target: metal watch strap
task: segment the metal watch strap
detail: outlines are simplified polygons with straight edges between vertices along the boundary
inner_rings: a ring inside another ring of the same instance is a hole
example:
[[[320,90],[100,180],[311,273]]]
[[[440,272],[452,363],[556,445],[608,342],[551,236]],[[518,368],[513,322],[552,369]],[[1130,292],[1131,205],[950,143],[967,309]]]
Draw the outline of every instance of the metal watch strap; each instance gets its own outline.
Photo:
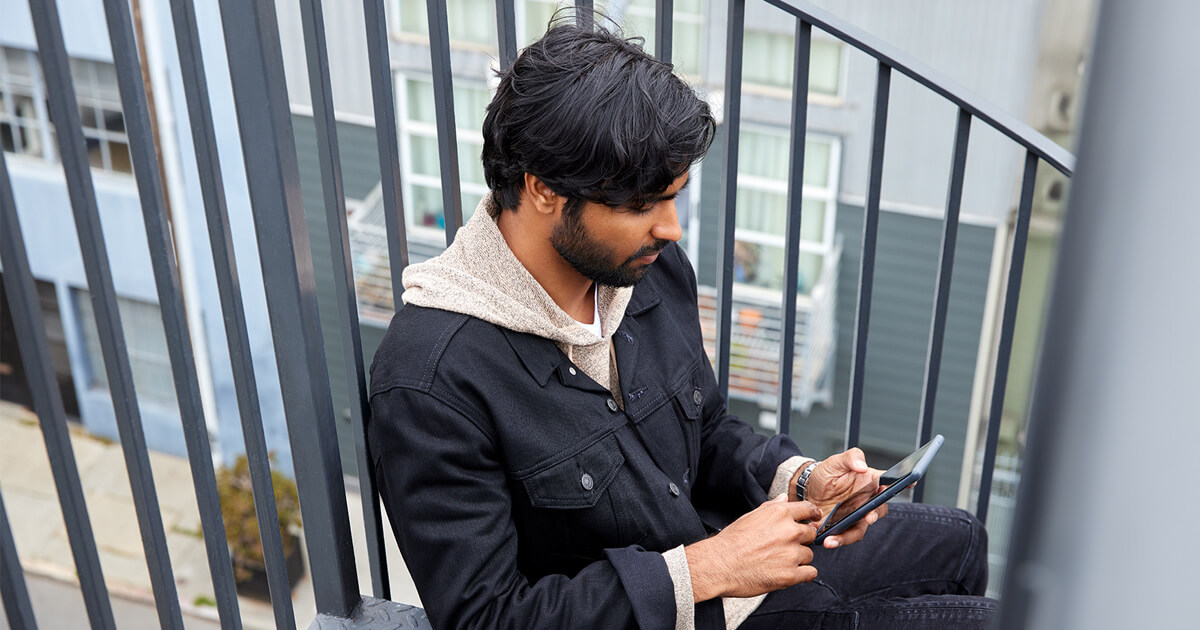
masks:
[[[798,477],[795,486],[796,496],[798,501],[802,501],[805,500],[807,493],[806,485],[810,475],[818,464],[818,461],[812,461],[805,467]]]

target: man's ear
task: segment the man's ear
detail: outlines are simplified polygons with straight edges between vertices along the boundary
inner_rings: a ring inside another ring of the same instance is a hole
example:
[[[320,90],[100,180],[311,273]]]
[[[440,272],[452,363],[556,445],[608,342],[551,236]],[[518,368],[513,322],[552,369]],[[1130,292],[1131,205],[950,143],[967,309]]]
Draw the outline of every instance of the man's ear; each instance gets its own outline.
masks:
[[[523,197],[528,200],[535,211],[542,214],[554,214],[560,211],[565,201],[563,197],[554,192],[551,188],[538,178],[530,173],[524,173],[524,180],[525,188]]]

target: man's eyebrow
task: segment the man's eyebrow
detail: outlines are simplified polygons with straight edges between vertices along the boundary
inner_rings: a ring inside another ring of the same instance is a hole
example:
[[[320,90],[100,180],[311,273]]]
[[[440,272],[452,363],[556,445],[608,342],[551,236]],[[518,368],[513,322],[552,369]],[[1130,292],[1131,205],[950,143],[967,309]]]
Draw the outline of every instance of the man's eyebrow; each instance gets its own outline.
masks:
[[[688,188],[691,182],[690,177],[675,193],[668,195],[660,195],[649,198],[648,202],[651,204],[667,200],[671,200],[677,197],[679,193]]]

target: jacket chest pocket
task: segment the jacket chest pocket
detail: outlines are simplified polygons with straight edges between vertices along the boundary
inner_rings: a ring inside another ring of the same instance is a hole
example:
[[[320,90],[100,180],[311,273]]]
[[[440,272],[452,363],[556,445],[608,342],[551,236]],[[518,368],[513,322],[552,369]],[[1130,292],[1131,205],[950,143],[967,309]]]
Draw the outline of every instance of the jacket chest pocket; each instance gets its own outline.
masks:
[[[703,390],[692,381],[688,381],[672,396],[675,409],[683,435],[687,453],[687,465],[684,482],[690,489],[693,482],[699,457],[702,409],[704,401]]]
[[[575,453],[518,476],[532,508],[529,512],[530,525],[541,546],[549,546],[552,552],[562,556],[597,556],[604,548],[628,544],[628,529],[624,523],[619,497],[615,496],[613,485],[622,473],[625,460],[615,435],[610,434]]]

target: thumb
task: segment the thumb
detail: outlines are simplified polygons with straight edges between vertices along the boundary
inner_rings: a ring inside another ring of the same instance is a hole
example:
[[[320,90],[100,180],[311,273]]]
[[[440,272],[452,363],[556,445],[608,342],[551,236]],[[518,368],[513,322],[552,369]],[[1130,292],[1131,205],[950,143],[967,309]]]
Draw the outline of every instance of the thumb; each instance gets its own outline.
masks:
[[[783,493],[768,501],[768,503],[772,502],[781,503],[787,502],[788,498],[787,493]]]

